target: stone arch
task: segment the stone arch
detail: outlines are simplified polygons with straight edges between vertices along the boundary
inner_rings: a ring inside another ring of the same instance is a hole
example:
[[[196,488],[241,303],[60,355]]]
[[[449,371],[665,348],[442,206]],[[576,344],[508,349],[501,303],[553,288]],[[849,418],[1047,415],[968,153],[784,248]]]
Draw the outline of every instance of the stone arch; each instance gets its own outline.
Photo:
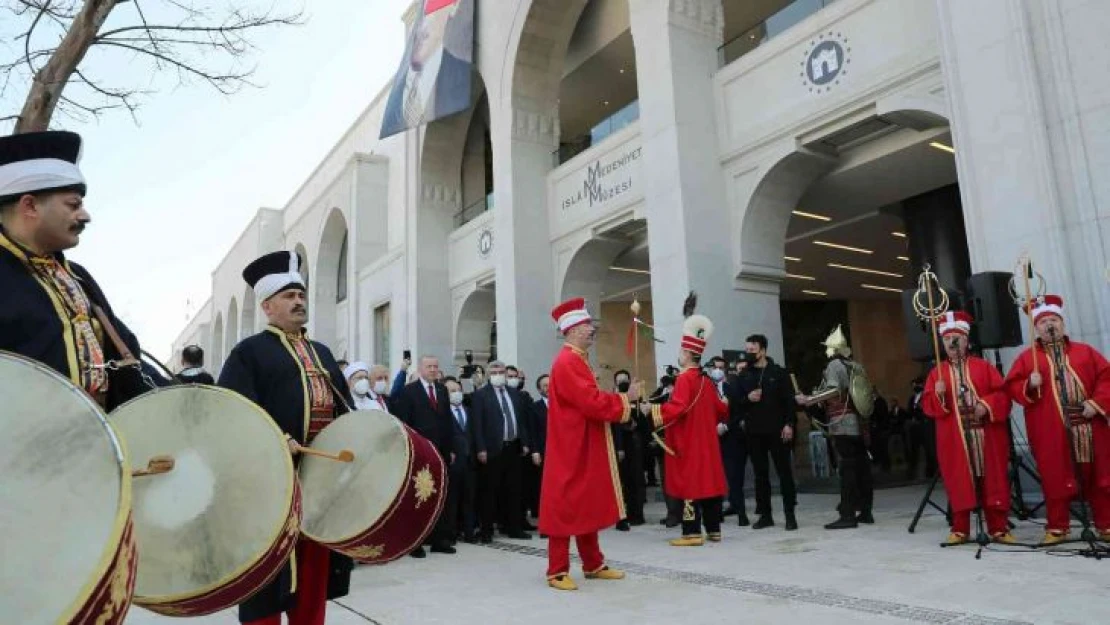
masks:
[[[249,337],[257,331],[257,310],[258,306],[253,289],[248,287],[244,291],[242,300],[242,304],[239,340]]]
[[[475,364],[485,364],[490,356],[491,338],[496,317],[496,298],[494,285],[478,286],[466,296],[460,308],[455,326],[455,351],[453,360],[457,363],[464,363],[464,350],[472,350]]]
[[[297,242],[294,247],[294,252],[301,258],[300,265],[302,278],[305,284],[306,289],[306,293],[311,293],[310,289],[311,285],[310,280],[311,277],[309,269],[310,258],[304,243]]]
[[[511,86],[514,131],[522,130],[551,135],[558,140],[558,96],[563,74],[562,69],[570,39],[588,0],[534,0],[527,4],[526,12],[522,15],[518,12],[510,38],[510,49],[516,51],[512,61],[505,66]]]
[[[314,282],[313,299],[313,307],[311,314],[313,320],[314,338],[335,351],[339,335],[339,321],[337,317],[337,299],[338,273],[341,264],[346,268],[350,263],[340,263],[340,255],[343,251],[343,242],[347,236],[348,230],[346,218],[341,210],[336,208],[331,210],[324,224],[319,241],[317,258],[314,264],[316,275]]]
[[[224,324],[222,312],[218,312],[213,325],[212,340],[208,351],[209,355],[211,369],[214,375],[218,375],[225,358],[224,343]]]
[[[237,343],[239,339],[239,328],[240,318],[237,299],[232,296],[226,317],[226,329],[225,344],[223,353],[228,354]]]
[[[560,297],[562,301],[575,297],[584,297],[590,307],[598,306],[602,298],[603,287],[613,261],[631,245],[631,241],[606,237],[592,237],[580,245],[573,253],[561,281]],[[592,310],[593,314],[599,314],[598,310]]]

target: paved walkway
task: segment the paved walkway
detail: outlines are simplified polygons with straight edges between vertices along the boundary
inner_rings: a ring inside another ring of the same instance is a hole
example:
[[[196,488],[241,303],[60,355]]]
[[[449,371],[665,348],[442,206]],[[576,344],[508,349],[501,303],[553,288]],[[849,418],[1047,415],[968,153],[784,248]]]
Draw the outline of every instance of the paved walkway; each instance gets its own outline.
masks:
[[[777,527],[758,531],[727,524],[723,543],[696,548],[672,548],[665,541],[676,533],[655,523],[665,512],[660,504],[649,505],[649,524],[627,533],[607,531],[601,541],[610,563],[629,571],[628,579],[617,582],[586,581],[575,571],[581,590],[570,594],[551,591],[544,585],[544,541],[500,541],[488,546],[460,545],[459,555],[409,559],[381,567],[358,567],[353,575],[351,595],[329,606],[328,625],[393,625],[467,623],[524,623],[528,625],[576,625],[677,622],[683,625],[731,622],[754,624],[795,622],[833,624],[923,623],[953,625],[1110,624],[1110,562],[1012,549],[984,551],[981,561],[974,559],[975,547],[938,548],[947,531],[942,514],[927,511],[914,535],[906,531],[924,489],[906,488],[877,492],[877,525],[841,532],[826,532],[820,525],[830,520],[836,497],[825,495],[802,495],[799,532],[783,532],[781,515],[776,515]],[[174,622],[133,607],[128,625],[161,625]],[[1020,540],[1039,540],[1043,528],[1029,521],[1015,530]],[[230,625],[237,622],[232,612],[186,622],[204,625]]]

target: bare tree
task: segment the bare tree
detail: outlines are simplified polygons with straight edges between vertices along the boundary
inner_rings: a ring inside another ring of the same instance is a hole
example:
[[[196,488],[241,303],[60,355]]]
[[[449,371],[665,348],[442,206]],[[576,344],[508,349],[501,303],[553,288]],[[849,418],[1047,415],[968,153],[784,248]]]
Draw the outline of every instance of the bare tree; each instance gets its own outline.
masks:
[[[175,74],[179,84],[200,81],[227,95],[249,85],[255,68],[242,64],[254,48],[247,37],[256,29],[303,24],[303,12],[279,12],[273,7],[254,9],[236,5],[230,0],[221,11],[187,0],[2,0],[7,4],[1,10],[23,20],[17,28],[10,60],[0,59],[0,98],[15,84],[31,83],[19,114],[0,116],[0,121],[15,121],[13,133],[47,130],[55,112],[82,120],[113,110],[126,110],[134,117],[141,96],[149,94],[159,74]],[[120,76],[109,78],[94,76],[92,67],[112,66]],[[103,56],[117,55],[117,63],[107,64],[89,62],[92,54]],[[221,57],[225,68],[214,69],[213,55]],[[134,86],[138,79],[146,79],[147,88]],[[119,63],[118,55],[125,55],[128,64]],[[126,73],[118,70],[126,64]]]

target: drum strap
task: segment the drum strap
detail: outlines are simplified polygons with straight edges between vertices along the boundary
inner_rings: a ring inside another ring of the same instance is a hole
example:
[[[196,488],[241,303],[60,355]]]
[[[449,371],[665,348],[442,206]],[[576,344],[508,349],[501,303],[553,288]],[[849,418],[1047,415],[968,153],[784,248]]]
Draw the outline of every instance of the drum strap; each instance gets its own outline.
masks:
[[[118,367],[124,367],[138,365],[139,361],[133,354],[122,338],[106,313],[98,304],[93,303],[91,306],[94,313],[104,330],[115,347],[122,360],[115,363]]]

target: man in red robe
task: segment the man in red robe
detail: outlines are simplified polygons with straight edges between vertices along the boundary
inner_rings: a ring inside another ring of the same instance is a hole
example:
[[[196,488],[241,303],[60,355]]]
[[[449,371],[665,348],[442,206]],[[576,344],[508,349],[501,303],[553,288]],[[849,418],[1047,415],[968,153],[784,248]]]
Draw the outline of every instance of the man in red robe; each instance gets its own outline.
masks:
[[[671,546],[702,546],[706,540],[702,533],[703,522],[710,541],[721,541],[721,503],[727,489],[716,426],[729,420],[728,404],[719,397],[716,385],[700,370],[700,361],[713,327],[709,319],[701,315],[691,315],[684,322],[679,361],[682,371],[676,378],[674,390],[667,403],[650,405],[655,428],[666,428],[667,453],[665,457],[664,490],[670,496],[684,501],[681,537],[670,541]]]
[[[616,524],[625,514],[617,460],[609,423],[626,422],[630,419],[630,403],[640,397],[640,383],[633,381],[627,395],[600,391],[588,360],[588,350],[594,343],[596,331],[583,299],[577,298],[559,305],[551,312],[567,342],[553,362],[549,376],[546,455],[541,490],[539,531],[548,536],[548,584],[554,589],[574,591],[577,587],[569,574],[569,542],[574,536],[586,579],[623,579],[624,572],[606,566],[598,541],[598,531]]]
[[[966,543],[970,534],[970,516],[973,509],[981,509],[985,515],[988,533],[995,542],[1013,543],[1014,539],[1008,529],[1008,512],[1010,505],[1010,490],[1008,478],[1009,446],[1008,418],[1011,404],[1001,376],[989,362],[968,353],[968,337],[973,319],[966,312],[948,312],[937,326],[948,359],[930,371],[922,401],[923,411],[937,422],[936,439],[941,470],[953,514],[952,527],[946,543],[953,545]]]
[[[1058,296],[1046,295],[1031,305],[1037,339],[1036,346],[1025,350],[1014,363],[1005,382],[1012,398],[1025,408],[1026,429],[1041,477],[1047,512],[1047,526],[1044,544],[1055,544],[1067,539],[1070,526],[1069,503],[1078,496],[1086,500],[1093,510],[1093,525],[1101,540],[1110,540],[1110,423],[1107,411],[1110,407],[1110,363],[1091,346],[1070,340],[1066,334],[1063,316],[1063,300]]]

